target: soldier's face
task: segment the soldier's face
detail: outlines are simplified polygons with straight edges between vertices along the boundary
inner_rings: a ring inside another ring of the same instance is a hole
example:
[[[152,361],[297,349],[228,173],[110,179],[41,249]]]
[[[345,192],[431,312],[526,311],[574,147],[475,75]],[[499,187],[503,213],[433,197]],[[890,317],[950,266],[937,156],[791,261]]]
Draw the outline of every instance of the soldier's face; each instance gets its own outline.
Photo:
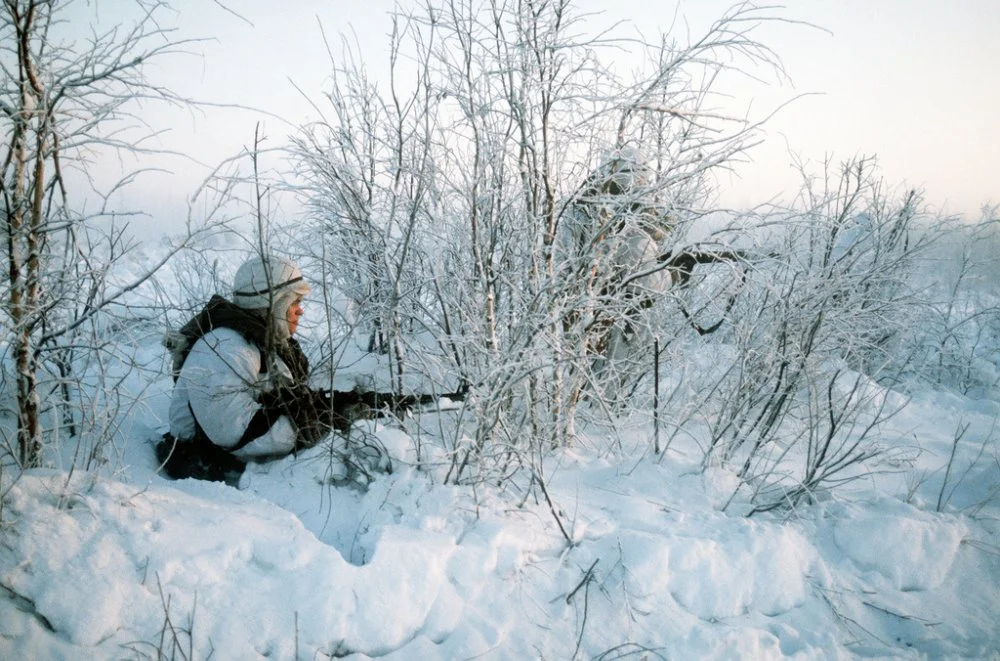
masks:
[[[302,297],[296,297],[295,299],[289,307],[286,314],[286,319],[290,335],[294,335],[296,331],[300,319],[304,313],[301,303],[302,303]]]

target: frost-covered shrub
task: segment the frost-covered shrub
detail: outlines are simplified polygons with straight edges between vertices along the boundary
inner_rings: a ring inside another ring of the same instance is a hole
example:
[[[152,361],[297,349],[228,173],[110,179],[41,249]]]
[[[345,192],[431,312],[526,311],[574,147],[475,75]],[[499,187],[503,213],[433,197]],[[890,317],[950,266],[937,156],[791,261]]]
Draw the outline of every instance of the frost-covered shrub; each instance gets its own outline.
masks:
[[[664,35],[645,46],[614,29],[594,40],[584,37],[590,25],[572,4],[545,4],[530,12],[514,6],[492,7],[464,2],[437,4],[396,16],[400,27],[388,44],[393,71],[389,87],[376,85],[363,65],[350,63],[331,72],[329,121],[308,126],[293,141],[308,200],[307,243],[326,284],[350,297],[360,313],[350,331],[371,351],[387,356],[392,388],[400,389],[428,353],[414,338],[432,338],[438,363],[448,365],[453,380],[441,389],[454,390],[456,377],[471,385],[469,426],[454,439],[450,480],[479,479],[488,472],[502,481],[513,465],[536,464],[546,450],[575,442],[579,423],[606,422],[627,405],[637,383],[652,366],[652,339],[660,332],[665,341],[675,326],[657,326],[654,280],[665,268],[659,257],[674,247],[682,226],[712,202],[711,173],[737,159],[759,136],[759,124],[719,117],[702,109],[722,70],[737,74],[762,66],[782,75],[771,51],[755,41],[750,26],[767,19],[768,8],[737,4],[694,41]],[[632,49],[645,65],[629,74],[603,66],[602,59],[608,49]]]
[[[897,377],[895,355],[912,301],[906,282],[924,242],[912,234],[920,203],[914,192],[897,199],[886,195],[870,161],[862,160],[845,163],[837,175],[828,174],[820,183],[808,179],[802,193],[801,208],[767,218],[769,259],[757,263],[730,317],[730,325],[721,339],[736,346],[735,357],[711,397],[710,441],[704,462],[731,466],[743,484],[749,487],[757,509],[795,502],[837,482],[879,451],[865,438],[872,427],[895,411],[883,389],[870,387],[869,380],[893,382]]]
[[[996,209],[986,208],[978,223],[969,224],[953,219],[932,229],[935,234],[931,247],[922,254],[907,285],[919,303],[913,307],[897,355],[911,360],[905,371],[910,378],[977,396],[988,396],[1000,383],[1000,293],[995,285],[1000,279],[1000,262],[996,259],[1000,248],[1000,215]]]

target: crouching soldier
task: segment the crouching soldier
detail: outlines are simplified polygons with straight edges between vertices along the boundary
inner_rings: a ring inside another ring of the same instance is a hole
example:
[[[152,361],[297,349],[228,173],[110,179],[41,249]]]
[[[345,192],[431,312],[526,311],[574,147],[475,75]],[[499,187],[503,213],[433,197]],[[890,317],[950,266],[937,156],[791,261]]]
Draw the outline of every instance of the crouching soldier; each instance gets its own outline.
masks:
[[[175,384],[169,411],[169,431],[157,445],[157,456],[167,475],[173,478],[191,477],[237,484],[247,461],[274,458],[317,444],[331,423],[327,412],[325,423],[322,408],[329,408],[329,397],[307,387],[308,362],[294,336],[303,312],[301,301],[309,289],[298,266],[289,260],[275,257],[252,257],[239,268],[235,277],[231,301],[215,294],[202,311],[177,332],[169,333],[165,341],[173,357]]]

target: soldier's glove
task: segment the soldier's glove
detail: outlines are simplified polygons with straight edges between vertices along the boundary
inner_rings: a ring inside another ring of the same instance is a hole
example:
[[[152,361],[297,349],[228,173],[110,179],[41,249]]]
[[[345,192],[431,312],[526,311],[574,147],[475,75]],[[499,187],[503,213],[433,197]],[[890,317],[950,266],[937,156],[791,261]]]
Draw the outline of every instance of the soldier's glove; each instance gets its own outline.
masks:
[[[315,391],[303,385],[283,386],[261,393],[257,400],[268,417],[273,420],[282,415],[288,416],[295,425],[297,432],[296,449],[312,447],[321,440],[329,426],[324,424],[323,415],[329,406],[321,391]]]

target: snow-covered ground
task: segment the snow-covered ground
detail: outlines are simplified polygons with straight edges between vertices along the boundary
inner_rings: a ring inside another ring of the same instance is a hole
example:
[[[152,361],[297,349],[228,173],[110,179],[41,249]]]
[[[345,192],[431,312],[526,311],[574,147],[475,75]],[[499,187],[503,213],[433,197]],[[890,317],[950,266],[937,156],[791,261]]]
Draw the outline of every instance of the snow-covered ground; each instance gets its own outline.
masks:
[[[413,466],[417,421],[359,423],[358,432],[375,433],[393,456],[394,472],[379,475],[365,488],[343,482],[324,445],[273,463],[250,467],[237,488],[191,480],[172,482],[157,475],[149,443],[165,416],[170,379],[162,375],[143,395],[145,406],[131,411],[116,479],[52,468],[24,474],[6,494],[0,553],[0,658],[5,659],[534,659],[675,659],[1000,658],[1000,475],[995,438],[999,404],[926,389],[879,431],[881,444],[897,448],[865,478],[810,506],[747,518],[721,508],[730,495],[734,477],[718,470],[701,471],[696,432],[675,438],[664,457],[652,456],[652,425],[638,416],[626,425],[620,443],[607,443],[596,431],[546,461],[544,471],[556,513],[524,477],[501,487],[443,485],[440,471]],[[420,437],[426,453],[437,414],[423,414]],[[943,487],[954,431],[968,423]],[[152,334],[143,343],[152,362],[159,350]]]

